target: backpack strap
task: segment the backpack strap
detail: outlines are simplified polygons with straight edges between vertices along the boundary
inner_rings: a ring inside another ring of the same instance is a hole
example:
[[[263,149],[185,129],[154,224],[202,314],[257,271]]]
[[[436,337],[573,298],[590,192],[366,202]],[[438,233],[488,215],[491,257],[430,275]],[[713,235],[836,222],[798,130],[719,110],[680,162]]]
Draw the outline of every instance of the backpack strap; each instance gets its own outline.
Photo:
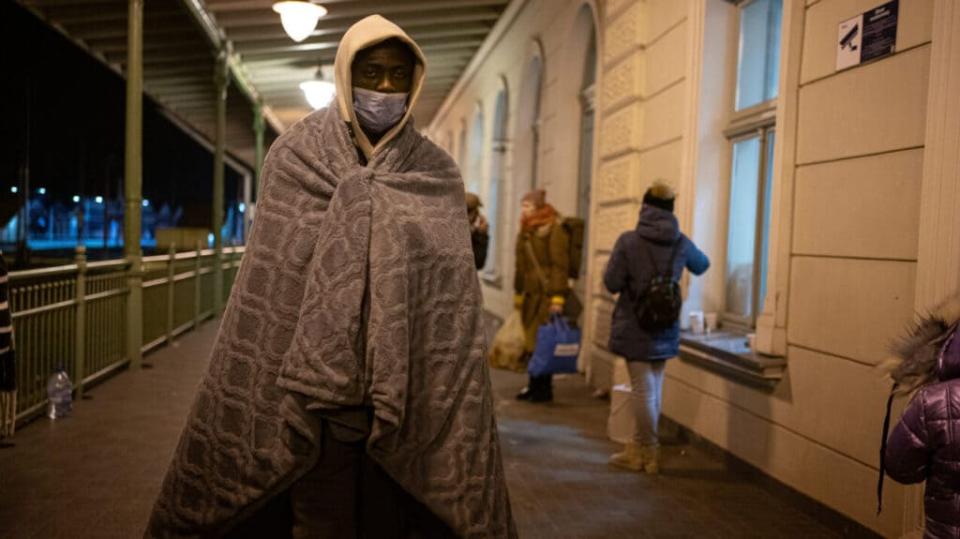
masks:
[[[652,242],[641,237],[640,239],[647,243],[646,248],[647,256],[651,266],[654,270],[655,275],[662,275],[668,273],[669,271],[671,279],[673,279],[673,266],[677,256],[678,256],[680,246],[682,243],[682,235],[673,245],[670,260],[668,264],[667,272],[660,273],[653,255],[651,247]],[[642,290],[639,289],[635,289],[633,294],[630,294],[631,298],[635,305],[640,301],[642,294]],[[628,290],[632,288],[631,283],[628,282],[627,286]]]
[[[682,243],[682,236],[674,242],[671,252],[671,254],[667,269],[663,272],[659,272],[658,268],[651,249],[649,240],[647,240],[648,245],[646,251],[650,264],[654,269],[655,273],[662,275],[669,273],[672,280],[673,276],[673,266],[679,253],[679,250]]]
[[[533,265],[538,278],[543,288],[543,292],[547,295],[548,284],[549,284],[540,264],[536,257],[529,239],[525,238],[524,243],[526,253]]]

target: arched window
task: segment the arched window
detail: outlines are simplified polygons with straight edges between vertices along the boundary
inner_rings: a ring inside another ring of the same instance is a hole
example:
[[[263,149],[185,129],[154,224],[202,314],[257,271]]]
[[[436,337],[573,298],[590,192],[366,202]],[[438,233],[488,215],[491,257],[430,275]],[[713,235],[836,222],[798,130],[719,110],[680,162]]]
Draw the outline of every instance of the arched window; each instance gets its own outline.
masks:
[[[504,85],[497,95],[494,107],[493,127],[492,132],[490,170],[489,182],[485,197],[486,213],[488,219],[490,241],[487,260],[484,273],[492,277],[499,274],[499,260],[498,251],[500,243],[500,227],[502,200],[502,182],[503,178],[507,145],[507,125],[508,103],[507,89]]]
[[[468,165],[465,178],[466,190],[479,195],[483,184],[482,180],[483,172],[484,122],[482,111],[482,107],[478,104],[475,109],[470,132]]]
[[[467,144],[466,133],[466,121],[461,119],[461,127],[458,140],[457,157],[457,163],[461,170],[461,174],[463,174],[466,163],[466,148]]]
[[[525,193],[533,189],[538,185],[539,157],[539,143],[540,135],[539,130],[541,91],[543,72],[543,57],[538,53],[531,58],[525,71],[518,102],[515,153],[515,164],[513,168],[515,180],[515,193],[517,200]]]

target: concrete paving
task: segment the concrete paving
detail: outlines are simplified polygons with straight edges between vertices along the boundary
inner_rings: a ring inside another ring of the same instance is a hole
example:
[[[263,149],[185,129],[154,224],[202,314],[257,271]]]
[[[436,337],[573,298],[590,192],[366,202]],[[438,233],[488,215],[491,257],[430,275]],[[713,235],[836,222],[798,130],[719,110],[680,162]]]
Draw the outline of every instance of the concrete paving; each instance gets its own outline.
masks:
[[[513,394],[524,384],[524,376],[495,370],[493,374],[511,499],[522,538],[753,537],[832,537],[841,536],[795,500],[735,470],[695,447],[673,443],[665,448],[663,474],[653,477],[610,469],[606,463],[607,456],[618,447],[605,438],[607,402],[591,398],[580,377],[570,376],[556,382],[556,403],[538,405],[513,401]],[[205,364],[217,328],[208,323],[197,332],[185,335],[176,347],[164,348],[147,357],[153,368],[121,374],[90,391],[91,399],[77,403],[73,416],[57,422],[39,419],[17,433],[14,447],[0,450],[0,537],[5,539],[36,538],[140,538]]]

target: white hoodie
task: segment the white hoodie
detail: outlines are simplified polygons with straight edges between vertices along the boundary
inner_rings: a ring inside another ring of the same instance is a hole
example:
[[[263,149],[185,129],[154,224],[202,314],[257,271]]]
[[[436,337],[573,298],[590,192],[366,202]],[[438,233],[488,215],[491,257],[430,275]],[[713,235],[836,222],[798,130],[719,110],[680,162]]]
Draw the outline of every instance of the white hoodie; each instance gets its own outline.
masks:
[[[345,34],[339,45],[335,61],[335,80],[337,101],[341,115],[351,125],[355,142],[368,160],[398,134],[407,122],[423,88],[426,72],[426,60],[418,45],[398,26],[380,15],[371,15],[354,24]],[[411,90],[409,95],[406,112],[400,121],[383,135],[375,147],[359,126],[353,105],[352,63],[358,52],[364,49],[393,38],[399,39],[408,45],[416,57],[416,62]]]

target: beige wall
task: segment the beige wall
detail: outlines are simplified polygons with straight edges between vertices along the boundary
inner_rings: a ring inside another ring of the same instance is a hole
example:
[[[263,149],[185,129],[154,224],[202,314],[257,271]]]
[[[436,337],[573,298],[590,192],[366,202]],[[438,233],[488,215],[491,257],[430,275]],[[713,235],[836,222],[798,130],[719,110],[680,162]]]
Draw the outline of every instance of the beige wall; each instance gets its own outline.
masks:
[[[892,56],[838,73],[833,67],[838,23],[879,4],[881,0],[784,0],[780,93],[777,112],[769,287],[758,329],[760,350],[787,356],[787,374],[772,391],[755,389],[679,360],[669,362],[664,393],[664,413],[792,487],[883,534],[896,537],[904,527],[905,490],[888,482],[885,513],[876,518],[875,496],[880,430],[888,386],[873,367],[886,356],[887,345],[913,317],[917,285],[921,192],[924,177],[928,82],[930,78],[933,0],[901,0],[897,52]],[[678,214],[683,229],[708,253],[715,265],[705,277],[687,280],[687,308],[722,309],[730,146],[722,132],[732,100],[730,56],[721,51],[735,38],[735,8],[723,0],[608,0],[599,4],[599,80],[585,346],[589,382],[604,387],[624,377],[617,359],[605,351],[613,299],[601,289],[600,273],[618,234],[634,227],[642,193],[655,178],[664,178],[680,191]],[[576,203],[577,106],[565,75],[579,71],[570,52],[570,32],[583,1],[527,0],[482,62],[429,128],[441,141],[469,118],[478,101],[487,112],[504,80],[510,92],[510,122],[518,119],[517,96],[529,58],[542,53],[545,62],[540,185],[548,187],[558,208],[569,213]],[[506,230],[502,259],[511,261],[520,171],[508,167],[506,192],[516,197],[505,204]],[[510,280],[500,289],[485,285],[488,309],[502,316],[510,309]],[[519,163],[516,144],[506,162]]]
[[[753,389],[677,360],[670,363],[664,395],[664,412],[787,484],[885,535],[898,535],[902,528],[903,490],[894,484],[886,489],[886,512],[876,518],[874,497],[883,409],[888,386],[873,367],[887,355],[887,345],[913,318],[920,193],[922,175],[932,8],[931,0],[901,0],[897,54],[838,74],[834,71],[836,24],[878,4],[868,0],[824,0],[809,3],[786,0],[774,179],[776,200],[773,219],[771,286],[765,309],[769,336],[768,351],[786,350],[788,373],[772,392]],[[700,133],[699,144],[689,145],[699,166],[692,195],[697,208],[712,208],[718,222],[697,214],[690,232],[717,262],[723,260],[722,230],[725,217],[704,195],[714,171],[703,165],[729,163],[729,157],[705,159],[701,151],[714,151],[709,134]],[[716,307],[723,265],[714,265],[714,275],[691,288],[691,299]],[[710,98],[714,65],[702,64],[700,99],[688,105],[702,108]],[[707,3],[704,25],[713,32],[717,7]]]

